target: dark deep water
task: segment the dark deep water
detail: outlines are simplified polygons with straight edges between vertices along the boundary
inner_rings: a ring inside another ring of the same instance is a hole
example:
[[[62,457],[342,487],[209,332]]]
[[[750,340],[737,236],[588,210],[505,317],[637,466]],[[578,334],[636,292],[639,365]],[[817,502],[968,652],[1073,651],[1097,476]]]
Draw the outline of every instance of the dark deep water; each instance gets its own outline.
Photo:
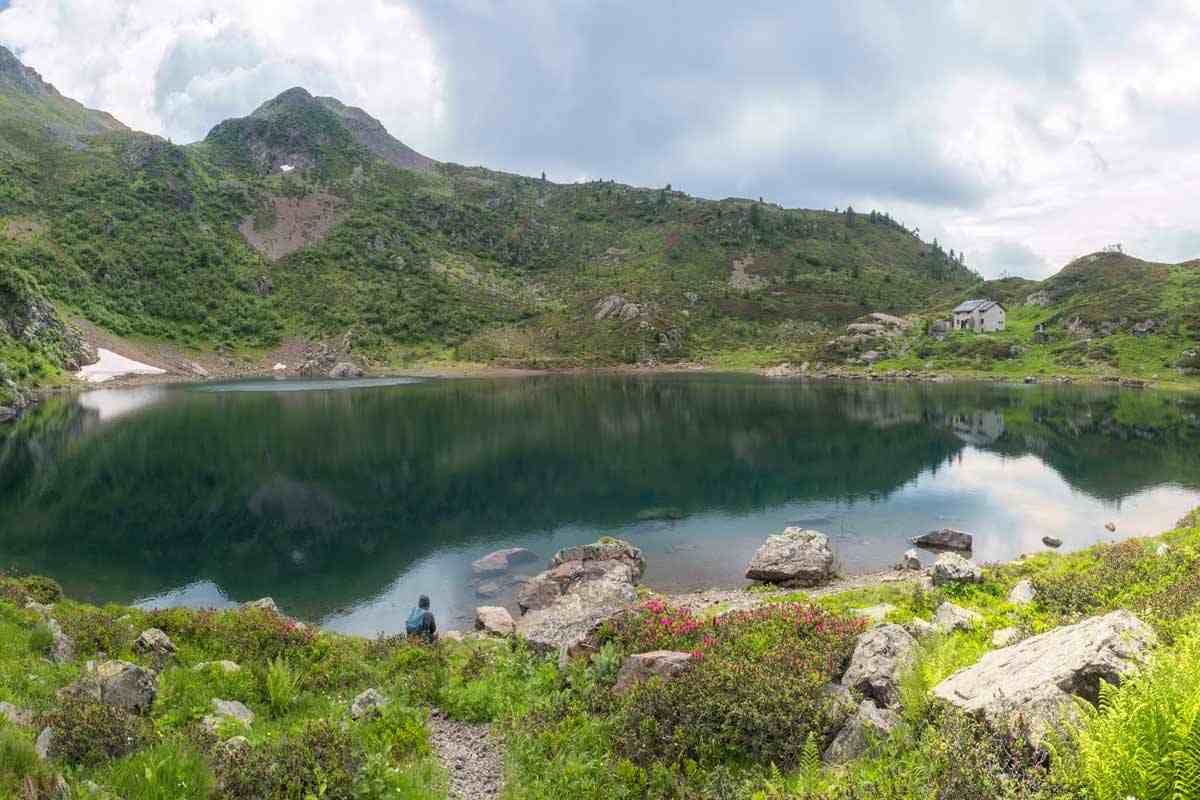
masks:
[[[271,594],[286,612],[337,629],[370,634],[397,630],[418,593],[431,594],[443,628],[468,628],[476,598],[469,562],[499,547],[526,546],[546,559],[559,547],[612,533],[644,547],[649,564],[645,582],[661,590],[741,585],[743,567],[764,537],[792,523],[826,531],[848,571],[889,566],[906,548],[906,537],[934,527],[953,526],[976,532],[976,558],[994,561],[1041,549],[1041,536],[1053,532],[1071,549],[1104,539],[1159,532],[1200,502],[1200,397],[1092,388],[969,385],[836,385],[770,381],[746,375],[561,377],[346,384],[278,382],[94,391],[50,401],[0,432],[0,563],[54,576],[75,596],[96,601],[221,606]]]

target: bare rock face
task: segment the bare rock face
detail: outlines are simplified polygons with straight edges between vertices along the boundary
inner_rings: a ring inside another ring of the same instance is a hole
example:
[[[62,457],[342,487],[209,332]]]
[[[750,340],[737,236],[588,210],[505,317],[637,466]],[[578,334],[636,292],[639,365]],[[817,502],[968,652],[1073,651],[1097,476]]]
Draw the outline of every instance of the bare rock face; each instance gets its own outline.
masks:
[[[895,708],[900,703],[899,682],[902,675],[913,663],[917,646],[916,640],[900,625],[886,624],[871,629],[860,636],[851,659],[850,665],[841,682],[846,688],[859,691],[882,708]]]
[[[867,751],[872,739],[884,737],[901,722],[900,716],[893,710],[877,708],[870,700],[863,700],[854,714],[836,736],[823,755],[823,760],[829,764],[841,764],[863,755]]]
[[[797,527],[789,527],[781,534],[769,536],[750,562],[745,573],[747,579],[792,586],[811,587],[826,582],[832,577],[834,569],[834,556],[826,535],[814,530],[803,530]]]
[[[1022,579],[1013,587],[1008,596],[1009,602],[1019,605],[1024,605],[1032,603],[1036,597],[1036,591],[1032,583],[1029,579]]]
[[[946,633],[969,630],[976,624],[982,621],[982,616],[976,612],[961,607],[949,602],[944,602],[936,609],[933,621],[934,628],[939,632]]]
[[[974,665],[958,671],[934,688],[934,696],[999,728],[1023,730],[1033,746],[1039,746],[1046,734],[1077,718],[1078,713],[1072,695],[1096,702],[1100,680],[1115,684],[1143,664],[1157,641],[1153,630],[1127,611],[1121,610],[1029,638],[1014,645],[987,653]]]
[[[675,651],[654,651],[628,656],[623,663],[614,688],[615,692],[623,692],[652,677],[657,676],[665,680],[673,678],[684,672],[690,664],[692,657],[691,653]]]
[[[603,623],[632,606],[637,600],[636,590],[632,583],[606,579],[580,583],[549,606],[527,612],[516,624],[516,632],[535,649],[542,652],[558,652],[564,647],[571,656],[582,652],[586,640]]]
[[[510,548],[493,552],[473,562],[472,567],[473,574],[480,577],[499,575],[507,572],[512,569],[514,565],[536,561],[538,556],[526,548]]]
[[[944,528],[939,530],[932,531],[913,538],[911,542],[916,546],[928,549],[969,551],[973,550],[973,536],[965,532],[950,528]]]
[[[350,715],[353,720],[358,720],[372,716],[378,716],[387,704],[387,698],[375,688],[369,688],[355,697],[350,708]]]
[[[515,631],[515,624],[508,610],[502,607],[494,606],[482,606],[476,608],[475,626],[477,630],[497,636],[511,636]]]
[[[952,583],[978,583],[982,581],[982,570],[975,562],[954,553],[943,553],[935,562],[932,572],[932,581],[935,586],[939,586]]]
[[[152,655],[161,659],[172,656],[176,653],[176,647],[166,633],[156,628],[149,628],[141,633],[132,645],[135,652],[144,655]]]

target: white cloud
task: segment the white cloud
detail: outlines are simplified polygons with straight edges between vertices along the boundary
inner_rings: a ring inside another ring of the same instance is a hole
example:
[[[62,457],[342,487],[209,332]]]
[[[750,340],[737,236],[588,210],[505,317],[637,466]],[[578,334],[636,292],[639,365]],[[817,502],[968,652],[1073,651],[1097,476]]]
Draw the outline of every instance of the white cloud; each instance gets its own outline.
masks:
[[[379,0],[357,0],[353,9],[323,0],[56,0],[13,0],[0,17],[0,39],[65,94],[110,112],[133,127],[181,141],[197,140],[222,118],[245,115],[263,101],[296,84],[319,94],[332,94],[348,104],[361,106],[382,119],[397,136],[420,148],[434,145],[444,106],[435,49],[419,18],[408,9]]]

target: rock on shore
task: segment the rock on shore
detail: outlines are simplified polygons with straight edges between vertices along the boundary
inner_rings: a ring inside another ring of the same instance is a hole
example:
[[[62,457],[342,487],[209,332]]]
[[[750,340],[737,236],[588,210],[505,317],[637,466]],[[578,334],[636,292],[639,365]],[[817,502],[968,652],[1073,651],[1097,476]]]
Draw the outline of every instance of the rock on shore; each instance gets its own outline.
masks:
[[[811,587],[825,582],[832,577],[834,569],[834,557],[827,535],[814,530],[803,530],[797,527],[789,527],[781,534],[769,536],[748,565],[745,575],[747,579],[790,586]]]

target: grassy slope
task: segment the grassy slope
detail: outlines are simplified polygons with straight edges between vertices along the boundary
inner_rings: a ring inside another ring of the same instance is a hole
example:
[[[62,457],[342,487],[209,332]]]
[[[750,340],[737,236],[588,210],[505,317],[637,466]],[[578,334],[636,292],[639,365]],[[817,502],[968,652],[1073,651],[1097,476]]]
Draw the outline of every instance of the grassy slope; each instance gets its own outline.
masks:
[[[266,612],[149,612],[119,607],[95,608],[60,599],[53,613],[78,644],[78,662],[55,666],[41,655],[50,638],[35,613],[18,608],[31,595],[45,601],[56,599],[52,582],[8,578],[0,583],[0,698],[43,715],[62,707],[54,692],[80,675],[80,663],[102,649],[111,656],[151,664],[130,649],[134,631],[153,625],[169,632],[180,651],[162,672],[151,725],[72,710],[79,732],[69,752],[44,765],[29,755],[36,729],[0,725],[0,796],[17,792],[26,779],[48,786],[60,771],[82,796],[141,798],[174,797],[443,797],[444,778],[431,756],[423,715],[432,704],[463,720],[496,722],[508,745],[507,798],[892,798],[972,798],[1167,797],[1136,783],[1135,748],[1164,744],[1114,733],[1114,727],[1149,724],[1148,713],[1186,729],[1199,688],[1200,518],[1194,517],[1158,540],[1134,540],[1066,555],[1045,554],[989,570],[980,586],[924,592],[890,585],[822,597],[813,608],[805,595],[772,594],[767,611],[714,626],[706,616],[694,632],[689,615],[657,605],[647,630],[638,621],[614,630],[593,663],[577,660],[566,668],[499,641],[444,643],[432,648],[306,631]],[[1129,608],[1156,628],[1162,645],[1146,678],[1114,694],[1071,741],[1058,742],[1050,766],[1013,741],[931,705],[927,689],[989,648],[992,630],[1015,626],[1026,636],[1114,608]],[[919,662],[904,683],[904,724],[865,756],[842,767],[823,768],[812,761],[821,739],[803,734],[821,713],[805,705],[823,677],[823,656],[804,670],[780,670],[779,658],[802,659],[814,652],[844,659],[855,632],[854,609],[883,602],[893,603],[892,622],[928,617],[944,598],[981,612],[983,619],[974,629],[923,641]],[[622,654],[654,646],[699,648],[708,654],[694,675],[670,686],[649,684],[622,699],[610,691]],[[215,777],[231,774],[214,740],[197,727],[212,698],[244,701],[258,716],[249,730],[230,725],[219,736],[247,735],[252,750],[235,761],[238,782],[213,795]],[[391,698],[390,710],[379,720],[353,723],[348,717],[349,698],[372,685]],[[1023,577],[1034,581],[1039,599],[1029,607],[1005,601],[1010,586]],[[129,754],[96,753],[88,741],[119,742],[118,731],[137,739]],[[651,727],[669,719],[688,724],[683,736],[658,736]],[[244,668],[232,676],[196,664],[232,658]],[[727,723],[695,741],[685,732],[702,731],[713,719]],[[1155,693],[1179,698],[1160,708],[1144,701]],[[263,765],[286,761],[286,780]],[[90,779],[105,788],[94,794],[81,788]],[[703,681],[708,690],[688,692],[689,682]],[[1159,542],[1170,543],[1168,555],[1155,555]],[[823,620],[824,634],[808,627]]]

